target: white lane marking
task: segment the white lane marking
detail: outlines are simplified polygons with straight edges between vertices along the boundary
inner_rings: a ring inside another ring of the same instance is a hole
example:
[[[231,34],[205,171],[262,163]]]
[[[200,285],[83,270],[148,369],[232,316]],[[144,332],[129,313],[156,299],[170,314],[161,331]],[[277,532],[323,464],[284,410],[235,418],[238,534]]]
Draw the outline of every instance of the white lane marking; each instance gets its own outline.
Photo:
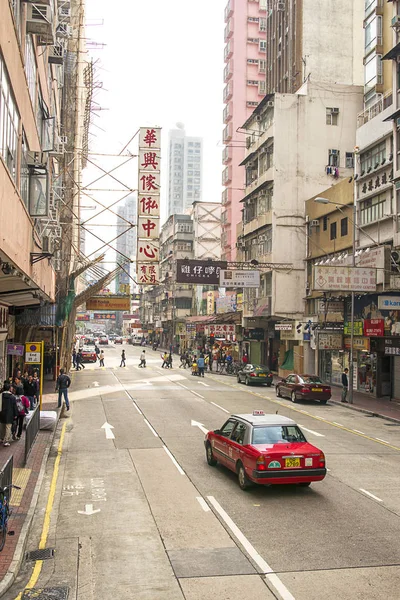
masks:
[[[343,427],[343,425],[337,422],[332,421],[332,423],[341,427]]]
[[[208,432],[208,428],[207,430],[201,423],[194,420],[191,420],[191,426],[197,427],[205,434],[209,433]]]
[[[227,410],[221,406],[214,402],[211,402],[211,404],[217,407],[226,413],[230,414],[228,410]]]
[[[359,490],[370,497],[379,502],[383,502],[384,501],[373,494],[362,488],[359,488]]]
[[[130,400],[132,400],[133,405],[137,412],[142,415],[143,414],[139,407],[138,406],[135,401],[127,391],[125,391],[126,394]]]
[[[210,387],[208,383],[207,385],[205,382],[198,381],[197,383],[206,387]]]
[[[88,515],[88,516],[101,512],[101,509],[93,509],[93,504],[86,504],[85,507],[85,511],[76,511],[79,513],[77,514]]]
[[[115,439],[115,437],[112,431],[112,430],[114,427],[107,422],[105,422],[101,428],[105,430],[106,439]]]
[[[202,508],[205,512],[209,512],[210,510],[209,506],[208,505],[204,499],[205,498],[200,497],[196,497],[197,500]]]
[[[262,573],[266,575],[266,579],[277,592],[279,593],[282,600],[296,600],[283,583],[264,559],[260,555],[253,546],[213,496],[207,496],[208,500],[212,505],[237,539],[260,569]]]
[[[165,451],[170,458],[173,463],[181,475],[185,475],[185,473],[184,471],[174,457],[167,447],[164,445],[163,447]]]
[[[199,397],[199,398],[204,399],[204,397],[195,391],[191,390],[190,389],[191,393],[192,393]]]
[[[354,431],[363,435],[367,435],[365,433],[359,430],[355,429],[351,430]]]
[[[249,541],[213,496],[207,496],[208,501],[209,501],[221,517],[237,539],[245,549],[248,554],[258,566],[263,574],[273,573],[273,569],[268,564],[259,554]]]
[[[332,470],[328,468],[326,469],[328,473],[329,472]]]
[[[323,434],[321,434],[313,430],[309,429],[305,427],[299,423],[298,422],[299,427],[300,427],[306,431],[318,437],[325,437],[325,435]]]
[[[376,440],[386,443],[391,443],[386,440],[379,438],[375,438]]]
[[[144,418],[144,421],[148,427],[155,437],[159,437],[157,433],[146,418]]]

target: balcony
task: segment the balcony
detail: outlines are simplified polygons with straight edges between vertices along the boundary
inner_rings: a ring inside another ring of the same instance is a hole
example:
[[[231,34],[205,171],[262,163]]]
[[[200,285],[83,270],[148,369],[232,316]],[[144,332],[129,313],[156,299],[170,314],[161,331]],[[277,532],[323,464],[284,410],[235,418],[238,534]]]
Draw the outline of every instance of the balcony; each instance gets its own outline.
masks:
[[[225,103],[229,101],[232,97],[233,93],[233,85],[232,81],[228,81],[230,82],[225,86],[223,94],[223,100]]]
[[[232,178],[232,166],[226,166],[222,174],[222,185],[226,185],[231,182]]]
[[[225,62],[231,58],[233,54],[233,41],[231,38],[227,43],[224,49],[224,58]]]
[[[224,69],[224,81],[226,84],[228,80],[232,77],[233,71],[233,62],[231,59],[226,65]]]
[[[233,128],[232,123],[228,123],[230,124],[227,124],[223,131],[223,141],[224,143],[228,142],[232,140],[233,130]]]
[[[234,0],[229,0],[225,8],[224,13],[224,19],[226,23],[231,16],[232,16],[234,8]]]
[[[225,124],[232,119],[232,101],[225,106],[225,107],[223,111],[223,121]]]
[[[226,146],[223,151],[222,156],[222,160],[223,164],[226,164],[230,162],[232,158],[232,149],[230,146]]]
[[[224,41],[226,42],[232,37],[233,33],[233,20],[231,17],[230,19],[225,27],[224,32]]]
[[[392,91],[388,92],[372,105],[360,112],[357,117],[357,127],[360,127],[374,118],[382,112],[387,108],[392,105],[393,101]]]
[[[228,188],[222,192],[222,205],[225,206],[231,204],[232,198],[232,189]]]

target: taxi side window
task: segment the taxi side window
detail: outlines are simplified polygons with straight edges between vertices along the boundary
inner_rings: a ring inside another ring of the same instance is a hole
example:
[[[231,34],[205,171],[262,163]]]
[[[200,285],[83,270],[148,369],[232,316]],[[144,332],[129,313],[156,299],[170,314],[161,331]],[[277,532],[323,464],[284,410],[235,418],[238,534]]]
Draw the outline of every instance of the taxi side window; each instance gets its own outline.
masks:
[[[221,429],[221,435],[225,437],[229,437],[233,430],[237,422],[236,420],[230,419],[224,424],[224,425]]]
[[[286,381],[288,382],[286,383],[295,383],[295,377],[296,376],[292,375],[288,377]]]
[[[243,423],[238,422],[237,426],[236,427],[231,436],[232,440],[239,444],[243,444],[246,432],[246,425]]]

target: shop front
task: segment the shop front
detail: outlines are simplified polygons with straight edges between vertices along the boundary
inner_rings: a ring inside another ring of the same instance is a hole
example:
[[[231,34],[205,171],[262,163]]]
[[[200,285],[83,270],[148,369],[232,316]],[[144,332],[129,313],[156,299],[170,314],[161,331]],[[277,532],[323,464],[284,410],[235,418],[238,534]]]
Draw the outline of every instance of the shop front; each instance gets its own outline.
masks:
[[[400,401],[400,337],[387,337],[380,341],[379,348],[380,352],[388,362],[390,375],[389,379],[390,381],[390,397],[396,400]]]
[[[324,382],[335,385],[341,385],[341,376],[344,368],[349,368],[348,355],[343,348],[343,336],[341,331],[318,331],[317,338],[317,343],[319,359],[319,375]]]
[[[247,352],[251,363],[266,365],[267,363],[267,344],[265,338],[265,329],[257,327],[255,328],[247,328],[243,329],[243,340],[245,349]]]

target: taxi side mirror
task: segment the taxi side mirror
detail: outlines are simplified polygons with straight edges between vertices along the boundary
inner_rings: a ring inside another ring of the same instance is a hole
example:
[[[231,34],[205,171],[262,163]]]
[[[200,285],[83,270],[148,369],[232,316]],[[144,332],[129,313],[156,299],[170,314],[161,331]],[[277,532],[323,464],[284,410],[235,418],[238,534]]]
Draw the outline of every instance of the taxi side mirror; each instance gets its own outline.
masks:
[[[217,430],[214,430],[215,435],[216,434],[220,434],[221,433],[220,429],[215,429]]]

